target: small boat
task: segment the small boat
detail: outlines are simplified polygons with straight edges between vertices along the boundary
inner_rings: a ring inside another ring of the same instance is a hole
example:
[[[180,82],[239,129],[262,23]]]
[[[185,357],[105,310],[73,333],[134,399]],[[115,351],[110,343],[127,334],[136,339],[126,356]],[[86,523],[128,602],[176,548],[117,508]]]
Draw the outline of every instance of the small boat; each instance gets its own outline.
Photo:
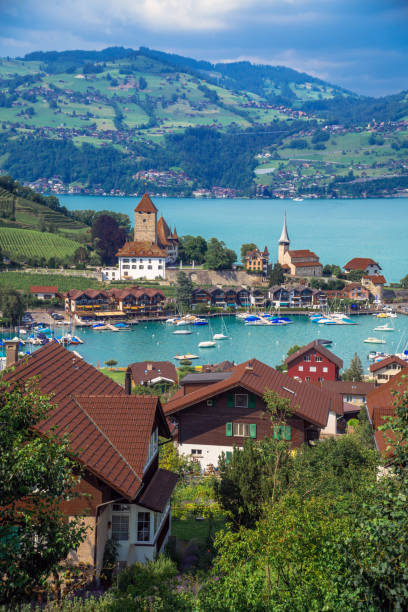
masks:
[[[386,325],[381,325],[374,328],[374,331],[378,331],[387,332],[395,331],[396,330],[388,325],[390,324],[384,324]]]
[[[370,351],[368,355],[368,359],[376,361],[384,359],[390,356],[388,355],[390,354],[386,353],[377,351]]]
[[[71,344],[78,345],[78,344],[82,344],[84,343],[82,339],[81,339],[77,336],[73,335],[75,336],[71,336]]]
[[[300,197],[295,197],[297,198],[293,198],[292,201],[296,202],[300,202],[304,201],[304,199]]]
[[[125,322],[120,321],[118,322],[113,324],[113,325],[117,330],[122,331],[128,331],[131,329],[129,324],[128,324]]]
[[[366,339],[363,341],[366,343],[385,344],[387,342],[383,339],[381,339],[373,337],[370,337]]]
[[[188,335],[194,333],[190,330],[184,329],[180,330],[176,330],[172,332],[175,335]]]
[[[203,325],[208,325],[208,321],[204,319],[196,319],[193,323],[193,325],[198,325],[196,326]]]
[[[222,320],[222,332],[219,333],[215,333],[213,336],[213,340],[221,340],[228,339],[231,337],[228,335],[228,331],[223,317]]]
[[[327,346],[332,345],[333,341],[328,339],[318,339],[317,342],[322,345],[325,346]]]
[[[201,348],[207,348],[214,347],[216,346],[216,342],[212,340],[207,340],[209,341],[203,341],[198,344],[198,347]]]
[[[174,359],[181,360],[187,360],[198,359],[199,357],[199,356],[192,354],[187,354],[183,355],[178,355],[174,356]]]
[[[213,335],[213,340],[220,340],[226,339],[230,338],[226,335],[222,333],[217,333]]]

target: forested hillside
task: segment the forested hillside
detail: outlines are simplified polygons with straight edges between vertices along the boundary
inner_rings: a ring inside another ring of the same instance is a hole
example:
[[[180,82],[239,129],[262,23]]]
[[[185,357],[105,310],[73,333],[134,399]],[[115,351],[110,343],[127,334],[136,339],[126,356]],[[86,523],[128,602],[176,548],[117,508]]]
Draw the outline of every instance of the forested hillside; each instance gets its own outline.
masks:
[[[279,197],[288,195],[321,196],[394,193],[405,189],[407,169],[408,96],[406,92],[379,99],[366,98],[287,67],[254,65],[248,62],[213,64],[142,47],[138,50],[113,47],[100,51],[36,52],[17,59],[0,58],[0,169],[41,192],[64,193],[140,193],[147,183],[153,193],[172,195],[190,195],[196,192],[205,195],[257,195]],[[370,183],[370,188],[352,187],[356,182]]]

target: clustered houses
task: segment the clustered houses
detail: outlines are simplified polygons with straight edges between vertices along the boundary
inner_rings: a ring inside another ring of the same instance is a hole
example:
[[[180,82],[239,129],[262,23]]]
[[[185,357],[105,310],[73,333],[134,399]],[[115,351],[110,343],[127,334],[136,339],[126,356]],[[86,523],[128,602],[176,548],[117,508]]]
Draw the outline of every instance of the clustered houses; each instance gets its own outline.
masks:
[[[262,252],[257,249],[252,250],[248,252],[245,257],[245,269],[249,271],[261,274],[266,275],[268,271],[269,259],[269,253],[266,245],[263,252]]]
[[[327,292],[321,290],[315,289],[298,284],[292,285],[272,286],[268,291],[268,298],[273,305],[277,308],[282,307],[298,307],[302,308],[315,306],[316,307],[323,308],[327,306],[328,300]]]
[[[365,287],[358,283],[354,282],[346,285],[343,289],[339,290],[324,290],[327,297],[331,299],[347,299],[352,300],[356,302],[367,302],[370,298],[370,291]]]
[[[136,385],[148,386],[157,388],[158,392],[164,392],[170,386],[178,383],[178,375],[174,364],[168,361],[145,361],[143,362],[136,362],[129,365],[126,372],[125,381],[125,390],[130,394]]]
[[[154,558],[164,547],[170,534],[170,497],[178,479],[177,474],[158,468],[158,436],[170,439],[170,432],[159,399],[153,396],[128,395],[122,387],[57,343],[49,343],[17,363],[18,343],[10,341],[6,349],[8,364],[15,368],[4,375],[7,382],[26,381],[36,375],[41,393],[51,395],[52,411],[34,429],[38,435],[68,437],[71,451],[82,470],[81,481],[77,488],[81,496],[61,504],[61,509],[67,517],[82,516],[88,530],[86,539],[75,553],[75,561],[90,564],[99,576],[107,539],[114,538],[118,543],[118,560],[121,567]]]
[[[192,293],[192,305],[204,304],[207,306],[215,306],[224,308],[249,307],[251,304],[251,295],[250,291],[243,287],[236,287],[224,288],[214,287],[205,289],[197,286]]]
[[[319,262],[319,257],[313,252],[309,250],[290,250],[290,240],[288,235],[286,219],[286,212],[281,236],[278,245],[278,263],[281,264],[285,271],[294,276],[311,277],[318,277],[322,276],[323,265]]]
[[[302,347],[286,358],[285,362],[288,368],[288,375],[296,380],[316,383],[320,383],[327,380],[336,381],[340,379],[340,371],[343,366],[343,361],[319,342],[315,340]]]
[[[387,383],[391,378],[399,373],[403,369],[408,368],[408,362],[407,362],[395,355],[392,355],[380,361],[374,363],[370,365],[370,371],[373,377],[376,384],[379,385]]]
[[[135,287],[124,289],[102,290],[86,289],[88,290],[72,290],[66,293],[65,298],[65,310],[68,314],[80,317],[87,315],[106,317],[131,315],[135,316],[140,315],[157,316],[162,313],[165,297],[162,291],[156,289]]]
[[[337,418],[343,416],[343,406],[339,396],[322,390],[315,385],[297,382],[256,359],[252,359],[234,367],[232,371],[196,374],[185,377],[182,382],[182,387],[165,407],[165,413],[171,425],[176,427],[176,439],[180,452],[196,459],[204,470],[209,466],[217,466],[220,454],[225,453],[228,462],[234,446],[241,447],[246,439],[260,440],[267,436],[289,441],[292,449],[318,439],[321,431],[332,435],[337,433]],[[277,425],[272,424],[266,411],[266,404],[263,397],[267,389],[274,391],[280,396],[290,401],[291,414],[283,417]]]

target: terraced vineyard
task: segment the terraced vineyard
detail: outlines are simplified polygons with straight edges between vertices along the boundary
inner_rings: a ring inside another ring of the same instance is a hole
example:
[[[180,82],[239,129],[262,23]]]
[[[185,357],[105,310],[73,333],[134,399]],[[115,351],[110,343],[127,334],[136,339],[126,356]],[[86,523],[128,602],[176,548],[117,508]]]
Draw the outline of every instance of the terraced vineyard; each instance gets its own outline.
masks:
[[[82,246],[79,242],[50,233],[30,230],[0,227],[0,245],[2,253],[13,259],[20,261],[30,258],[36,257],[40,258],[44,257],[47,261],[51,256],[61,260],[73,255],[76,249]]]

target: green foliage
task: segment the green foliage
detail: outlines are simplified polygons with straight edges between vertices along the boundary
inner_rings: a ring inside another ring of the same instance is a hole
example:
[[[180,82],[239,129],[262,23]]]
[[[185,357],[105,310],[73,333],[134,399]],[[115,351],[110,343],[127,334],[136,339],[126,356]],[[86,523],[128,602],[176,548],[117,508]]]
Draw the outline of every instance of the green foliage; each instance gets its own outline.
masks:
[[[269,286],[271,287],[272,286],[279,285],[283,284],[285,279],[284,274],[284,270],[281,264],[277,262],[273,266],[268,275]]]
[[[43,257],[47,262],[51,256],[60,260],[68,257],[72,257],[79,248],[84,249],[79,242],[64,237],[49,233],[45,231],[41,232],[33,230],[20,229],[0,227],[0,245],[4,255],[7,255],[10,259],[18,261],[27,261],[35,257],[39,258]]]
[[[183,309],[187,309],[191,306],[193,288],[193,284],[190,277],[184,271],[178,271],[176,279],[176,301]]]
[[[116,219],[109,215],[105,215],[95,216],[92,227],[92,237],[95,243],[95,248],[103,263],[108,264],[116,263],[116,254],[119,248],[122,247],[126,239],[125,229],[119,227],[119,225]]]
[[[90,596],[85,598],[79,597],[75,597],[63,600],[64,601],[50,601],[48,604],[36,606],[35,604],[23,604],[18,607],[18,612],[109,612],[112,601],[112,592],[108,592],[103,595],[98,597]],[[6,606],[0,606],[0,612],[15,612],[17,608]]]
[[[231,269],[233,264],[237,258],[236,254],[233,250],[226,248],[225,243],[215,238],[211,238],[207,244],[207,251],[205,259],[205,265],[207,269],[215,270],[224,269]]]
[[[402,287],[404,288],[408,288],[408,274],[402,278],[400,282]]]
[[[287,373],[287,369],[286,358],[293,354],[294,353],[302,347],[296,344],[289,348],[286,357],[282,362],[281,364],[275,366],[275,369],[279,371],[280,372]]]
[[[68,440],[33,435],[32,428],[36,423],[46,417],[50,409],[49,398],[41,394],[33,380],[12,387],[0,378],[0,480],[2,484],[0,495],[0,527],[2,534],[0,541],[0,570],[2,577],[0,585],[0,603],[10,603],[32,599],[35,592],[45,588],[51,575],[60,570],[69,551],[76,549],[85,536],[85,529],[80,519],[74,519],[68,523],[59,509],[60,502],[70,499],[79,479],[73,475],[74,463],[68,455]]]
[[[200,236],[194,236],[186,235],[181,238],[179,242],[179,256],[181,260],[185,263],[189,263],[193,261],[198,265],[202,264],[204,262],[207,249],[207,243],[205,239]]]
[[[104,364],[109,367],[112,367],[118,364],[117,360],[113,359],[109,359],[111,360],[104,361]]]
[[[2,320],[5,325],[16,325],[20,322],[25,310],[25,304],[21,295],[21,294],[13,289],[0,289],[0,309],[2,313]]]
[[[351,271],[347,273],[347,280],[349,280],[355,282],[360,282],[362,278],[365,274],[365,271],[363,270],[351,270]]]
[[[100,580],[105,587],[110,587],[112,584],[114,573],[117,567],[118,551],[118,542],[110,537],[106,542],[103,557],[102,568],[100,576]]]
[[[245,243],[241,245],[240,253],[242,262],[245,263],[245,256],[246,256],[248,252],[255,250],[259,247],[254,243]]]
[[[356,352],[351,360],[349,368],[345,370],[342,375],[342,380],[349,381],[356,381],[362,382],[364,375],[364,370],[361,361],[360,357],[359,357]]]

